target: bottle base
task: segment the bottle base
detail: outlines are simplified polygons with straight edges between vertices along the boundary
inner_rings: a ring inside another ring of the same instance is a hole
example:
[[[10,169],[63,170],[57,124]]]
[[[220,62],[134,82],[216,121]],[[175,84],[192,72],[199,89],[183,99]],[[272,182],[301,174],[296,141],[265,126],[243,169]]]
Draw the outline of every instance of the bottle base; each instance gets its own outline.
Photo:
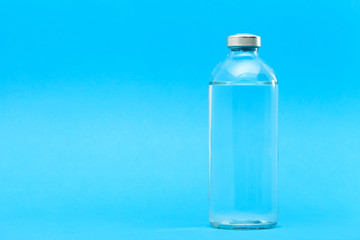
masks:
[[[277,223],[275,222],[268,222],[256,220],[236,220],[232,221],[214,222],[210,222],[212,226],[216,228],[227,229],[240,230],[265,229],[269,229],[275,227]]]

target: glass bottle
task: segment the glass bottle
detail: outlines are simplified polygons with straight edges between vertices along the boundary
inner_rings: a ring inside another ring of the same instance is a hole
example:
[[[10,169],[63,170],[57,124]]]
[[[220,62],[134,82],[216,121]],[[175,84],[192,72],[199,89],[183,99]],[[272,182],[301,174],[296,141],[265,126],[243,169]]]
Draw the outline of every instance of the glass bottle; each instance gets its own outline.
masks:
[[[237,229],[260,229],[273,227],[277,224],[278,214],[278,194],[277,171],[278,146],[277,141],[278,105],[278,90],[277,81],[273,72],[258,56],[258,49],[260,45],[260,37],[249,34],[237,34],[228,37],[227,42],[229,49],[227,59],[218,65],[213,72],[209,87],[209,219],[212,226],[220,228]]]

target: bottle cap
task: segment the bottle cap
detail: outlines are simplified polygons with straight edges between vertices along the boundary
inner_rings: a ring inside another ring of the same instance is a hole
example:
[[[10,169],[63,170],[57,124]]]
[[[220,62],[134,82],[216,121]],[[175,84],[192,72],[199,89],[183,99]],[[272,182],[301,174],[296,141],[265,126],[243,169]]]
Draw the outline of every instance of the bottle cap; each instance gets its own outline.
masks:
[[[251,34],[234,34],[236,35],[232,35],[227,38],[227,46],[230,48],[242,47],[246,46],[251,47],[261,47],[261,40],[260,36],[255,35]]]

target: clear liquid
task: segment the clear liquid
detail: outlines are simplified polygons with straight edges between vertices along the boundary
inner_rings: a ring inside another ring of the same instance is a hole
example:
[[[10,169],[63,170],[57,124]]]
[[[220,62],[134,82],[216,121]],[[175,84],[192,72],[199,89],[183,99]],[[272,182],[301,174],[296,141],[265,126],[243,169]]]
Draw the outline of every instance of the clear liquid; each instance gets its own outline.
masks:
[[[278,90],[276,83],[271,82],[259,84],[214,84],[209,86],[210,102],[210,175],[209,198],[209,209],[210,221],[214,227],[229,228],[267,228],[272,227],[276,224],[278,215],[277,192],[277,103]]]

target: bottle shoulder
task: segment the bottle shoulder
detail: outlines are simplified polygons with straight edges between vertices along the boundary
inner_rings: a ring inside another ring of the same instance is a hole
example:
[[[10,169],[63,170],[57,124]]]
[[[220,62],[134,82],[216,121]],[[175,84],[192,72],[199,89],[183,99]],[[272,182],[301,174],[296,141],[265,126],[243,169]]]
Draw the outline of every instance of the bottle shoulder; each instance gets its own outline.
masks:
[[[277,82],[273,69],[268,66],[260,57],[256,57],[254,58],[225,59],[227,60],[219,63],[215,68],[212,74],[210,83],[213,84],[273,84]]]

